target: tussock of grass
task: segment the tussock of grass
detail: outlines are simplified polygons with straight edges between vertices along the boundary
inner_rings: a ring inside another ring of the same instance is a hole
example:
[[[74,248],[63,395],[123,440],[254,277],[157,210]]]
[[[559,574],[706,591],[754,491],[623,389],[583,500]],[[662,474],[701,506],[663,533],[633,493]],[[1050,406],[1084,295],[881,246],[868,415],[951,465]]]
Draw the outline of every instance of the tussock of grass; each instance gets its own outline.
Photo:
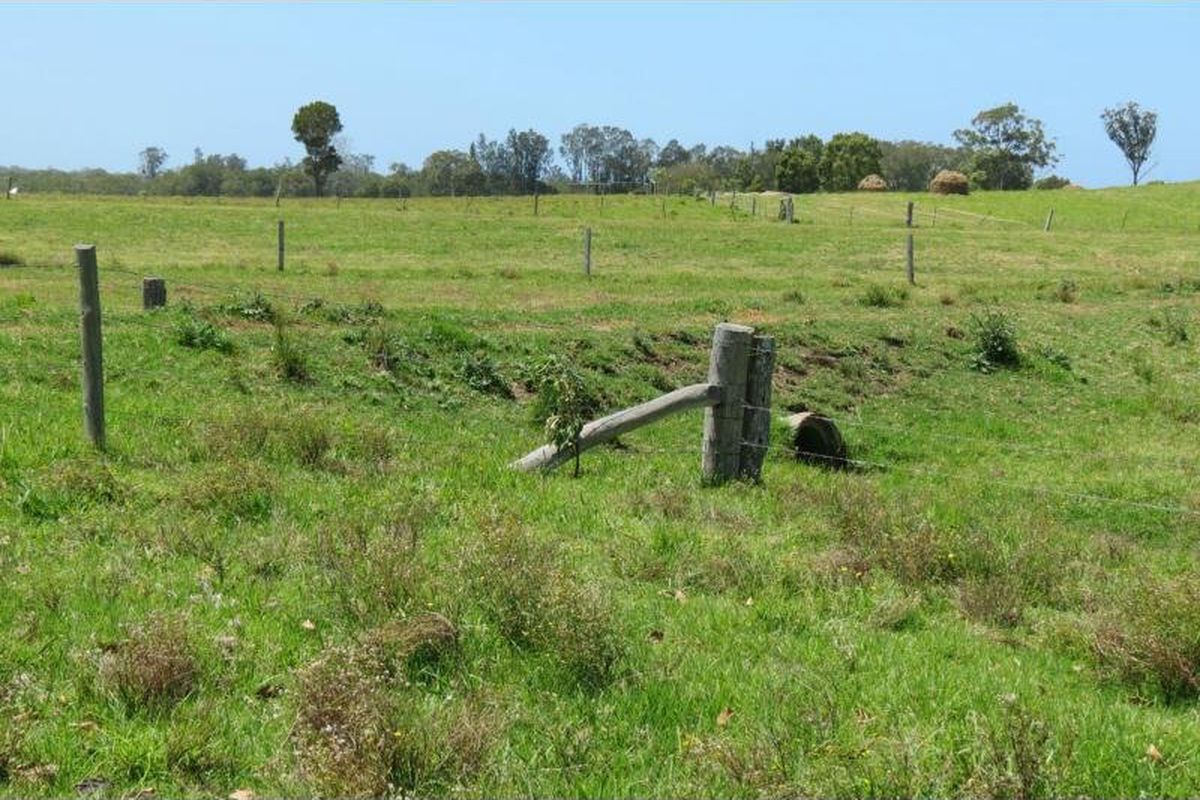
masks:
[[[184,618],[154,615],[130,629],[127,637],[100,658],[99,675],[101,686],[133,708],[152,708],[173,703],[193,692],[197,688],[200,670],[193,638]]]
[[[1168,578],[1140,573],[1113,592],[1110,605],[1096,615],[1093,642],[1094,653],[1101,667],[1136,691],[1160,696],[1169,701],[1191,700],[1200,696],[1200,579],[1190,573]]]
[[[23,266],[25,262],[24,258],[12,251],[4,250],[0,252],[0,268],[4,267]]]
[[[477,601],[503,637],[518,646],[551,653],[580,684],[590,687],[603,686],[615,678],[626,655],[626,648],[612,603],[595,587],[584,583],[566,570],[556,549],[512,525],[501,525],[487,528],[465,566],[471,590]]]

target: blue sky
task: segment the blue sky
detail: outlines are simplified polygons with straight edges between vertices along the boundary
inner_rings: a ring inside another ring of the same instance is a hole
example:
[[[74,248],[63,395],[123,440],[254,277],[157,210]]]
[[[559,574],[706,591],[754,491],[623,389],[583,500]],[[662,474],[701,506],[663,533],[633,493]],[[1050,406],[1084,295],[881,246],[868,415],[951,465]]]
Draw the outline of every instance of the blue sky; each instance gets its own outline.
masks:
[[[480,132],[500,137],[510,128],[536,128],[556,142],[576,122],[623,125],[640,137],[745,147],[769,138],[861,130],[881,138],[945,142],[979,110],[1012,100],[1045,123],[1064,157],[1056,171],[1090,187],[1126,183],[1129,171],[1097,118],[1103,107],[1132,99],[1160,113],[1153,179],[1200,179],[1200,104],[1195,87],[1200,71],[1200,4],[898,3],[420,4],[0,5],[4,63],[0,71],[0,164],[133,170],[138,150],[151,144],[166,148],[173,167],[190,160],[192,149],[241,155],[257,166],[303,155],[290,133],[291,116],[302,103],[323,98],[338,106],[354,151],[376,155],[377,169],[397,160],[416,166],[434,149],[465,146]]]

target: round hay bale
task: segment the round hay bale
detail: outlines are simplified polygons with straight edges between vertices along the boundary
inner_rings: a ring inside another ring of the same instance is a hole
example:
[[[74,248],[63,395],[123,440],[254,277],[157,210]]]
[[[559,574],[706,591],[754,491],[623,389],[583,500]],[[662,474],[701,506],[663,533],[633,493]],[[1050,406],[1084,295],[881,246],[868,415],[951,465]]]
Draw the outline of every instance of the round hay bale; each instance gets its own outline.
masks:
[[[801,412],[791,416],[786,420],[789,427],[789,443],[797,460],[812,464],[838,469],[847,466],[847,453],[844,441],[836,425],[829,418],[810,412]]]
[[[887,183],[883,177],[877,174],[869,174],[858,183],[857,189],[861,191],[887,191],[888,187]]]
[[[966,175],[960,172],[951,170],[940,170],[928,185],[931,193],[947,195],[952,194],[968,195],[969,191],[969,181]]]

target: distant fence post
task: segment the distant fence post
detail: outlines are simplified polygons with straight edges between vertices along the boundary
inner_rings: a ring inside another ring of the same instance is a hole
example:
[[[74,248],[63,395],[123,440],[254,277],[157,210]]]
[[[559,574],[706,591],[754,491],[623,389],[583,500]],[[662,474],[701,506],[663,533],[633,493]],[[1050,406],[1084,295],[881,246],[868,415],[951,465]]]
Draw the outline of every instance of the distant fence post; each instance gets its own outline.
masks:
[[[737,477],[740,465],[744,400],[746,392],[747,371],[753,329],[742,325],[722,323],[715,329],[707,379],[708,383],[721,387],[721,402],[705,411],[702,445],[702,473],[705,484],[718,484]]]
[[[757,195],[752,195],[752,203],[751,216],[756,218],[757,212]]]
[[[285,253],[285,225],[284,220],[279,220],[277,224],[277,267],[278,271],[284,271]]]
[[[909,285],[915,285],[915,270],[914,247],[914,236],[911,231],[907,234],[906,251],[906,274]]]
[[[533,213],[536,218],[539,212],[539,194],[535,190],[534,196],[533,209]]]
[[[165,306],[167,297],[166,284],[165,279],[158,277],[145,277],[143,280],[142,288],[143,310],[149,310]]]
[[[771,421],[770,409],[775,356],[775,344],[774,337],[756,334],[752,339],[747,375],[739,471],[739,476],[756,482],[761,480],[762,467],[769,444]]]
[[[5,195],[5,200],[11,200],[13,195],[12,189],[14,181],[14,177],[10,174],[7,179],[7,187]]]
[[[1129,210],[1126,210],[1123,215],[1120,229],[1123,231],[1125,227],[1129,214]]]
[[[913,228],[914,201],[907,201],[906,218],[906,228]]]
[[[95,245],[75,245],[76,262],[79,271],[80,293],[80,321],[82,360],[82,384],[84,424],[86,434],[97,448],[103,450],[105,446],[105,429],[103,371],[101,328],[101,310],[98,286],[98,275]]]
[[[794,223],[794,199],[790,194],[786,200],[786,220],[789,225]]]
[[[592,229],[588,227],[584,229],[583,250],[583,263],[585,275],[590,278],[591,270],[591,253]]]
[[[1044,232],[1049,232],[1053,223],[1055,212],[1054,208],[1051,208],[1046,218],[1044,225]]]

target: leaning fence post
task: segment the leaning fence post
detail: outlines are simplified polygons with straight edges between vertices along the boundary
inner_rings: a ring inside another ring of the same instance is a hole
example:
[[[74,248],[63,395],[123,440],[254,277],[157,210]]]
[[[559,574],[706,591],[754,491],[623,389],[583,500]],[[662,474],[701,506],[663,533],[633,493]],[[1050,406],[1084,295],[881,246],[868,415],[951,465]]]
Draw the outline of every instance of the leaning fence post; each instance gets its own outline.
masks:
[[[166,302],[166,286],[165,279],[158,277],[145,277],[143,280],[142,289],[143,309],[148,310],[165,306]]]
[[[279,220],[277,224],[277,267],[278,271],[284,271],[285,251],[285,227],[284,220]]]
[[[756,482],[761,480],[762,467],[769,444],[771,421],[770,409],[775,355],[775,342],[772,336],[753,335],[748,368],[742,428],[742,439],[740,457],[739,476]]]
[[[585,275],[590,278],[591,270],[591,251],[592,229],[588,227],[584,230],[583,253],[583,263]]]
[[[746,391],[747,369],[753,329],[742,325],[723,323],[717,326],[714,334],[707,381],[722,388],[721,402],[705,410],[702,445],[702,473],[705,484],[719,484],[738,476],[740,462],[744,400]]]
[[[1053,223],[1055,212],[1054,208],[1051,208],[1046,218],[1044,225],[1044,232],[1049,232]]]
[[[103,368],[101,330],[101,314],[95,245],[75,245],[76,262],[79,270],[80,294],[80,320],[82,363],[82,389],[85,432],[94,445],[102,451],[105,446],[105,434]]]

